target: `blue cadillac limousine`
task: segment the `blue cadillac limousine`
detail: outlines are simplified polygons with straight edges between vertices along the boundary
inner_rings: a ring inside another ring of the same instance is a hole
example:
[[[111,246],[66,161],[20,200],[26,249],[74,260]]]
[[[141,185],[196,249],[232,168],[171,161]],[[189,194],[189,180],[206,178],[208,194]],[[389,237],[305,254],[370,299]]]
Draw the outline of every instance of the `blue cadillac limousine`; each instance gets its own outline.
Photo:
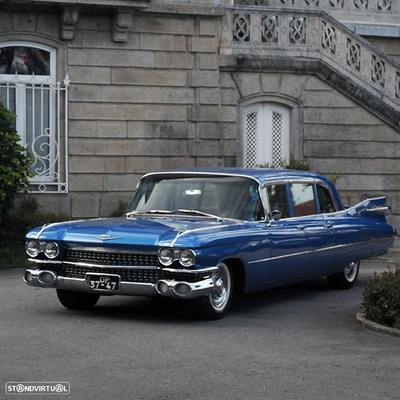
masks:
[[[385,197],[368,199],[352,207],[343,207],[333,184],[323,176],[301,171],[262,169],[219,169],[215,170],[184,170],[149,173],[142,178],[133,199],[124,216],[117,218],[105,218],[48,224],[30,231],[26,237],[26,251],[33,266],[24,273],[24,281],[31,286],[56,289],[60,303],[70,309],[83,309],[93,307],[101,295],[120,295],[168,297],[190,301],[198,316],[208,319],[221,318],[227,311],[234,295],[258,291],[324,276],[333,288],[350,289],[357,280],[360,260],[385,254],[394,241],[396,230],[385,221]]]

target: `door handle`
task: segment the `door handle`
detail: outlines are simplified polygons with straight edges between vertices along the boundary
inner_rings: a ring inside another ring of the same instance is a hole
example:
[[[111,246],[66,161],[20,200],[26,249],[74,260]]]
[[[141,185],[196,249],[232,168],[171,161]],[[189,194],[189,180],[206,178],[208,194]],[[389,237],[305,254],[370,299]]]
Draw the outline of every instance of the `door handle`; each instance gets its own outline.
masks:
[[[333,225],[331,224],[327,224],[326,223],[325,228],[329,229],[333,228]]]
[[[301,230],[305,230],[306,229],[306,225],[299,225],[298,227],[297,225],[297,229]]]

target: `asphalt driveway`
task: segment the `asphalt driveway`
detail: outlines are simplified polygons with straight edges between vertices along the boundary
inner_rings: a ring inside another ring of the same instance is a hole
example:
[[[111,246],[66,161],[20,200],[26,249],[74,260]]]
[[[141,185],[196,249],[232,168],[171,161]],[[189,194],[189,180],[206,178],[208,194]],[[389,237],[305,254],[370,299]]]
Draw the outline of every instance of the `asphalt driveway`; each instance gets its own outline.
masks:
[[[400,399],[400,339],[365,329],[356,322],[355,315],[362,300],[363,285],[376,269],[383,270],[387,264],[364,263],[358,284],[351,291],[334,291],[329,289],[324,279],[246,296],[236,303],[228,316],[221,321],[205,322],[190,319],[190,309],[173,301],[118,297],[102,298],[93,311],[75,312],[64,309],[58,302],[55,291],[29,287],[22,282],[22,270],[0,270],[0,398],[11,399],[43,398],[98,399],[144,399],[148,400],[203,399],[341,399]],[[19,382],[70,382],[71,394],[64,396],[5,395],[5,382]]]

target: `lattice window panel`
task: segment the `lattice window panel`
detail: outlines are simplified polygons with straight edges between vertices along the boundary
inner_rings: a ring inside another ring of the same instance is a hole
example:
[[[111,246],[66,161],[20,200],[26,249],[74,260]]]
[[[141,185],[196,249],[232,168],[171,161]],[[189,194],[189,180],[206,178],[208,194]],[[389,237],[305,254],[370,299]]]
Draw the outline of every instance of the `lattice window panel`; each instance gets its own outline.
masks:
[[[368,0],[354,0],[354,6],[358,9],[367,9],[368,7]]]
[[[233,33],[232,31],[233,37],[233,42],[250,42],[250,14],[233,14]]]
[[[326,50],[330,52],[331,54],[335,54],[336,52],[336,44],[337,38],[336,29],[332,26],[324,21],[322,21],[322,47]]]
[[[258,125],[257,112],[253,112],[246,115],[245,120],[245,168],[252,168],[256,166],[257,162],[257,145]]]
[[[377,5],[377,10],[380,11],[391,11],[392,4],[392,0],[378,0]]]
[[[278,16],[276,16],[266,15],[262,17],[262,42],[265,43],[278,43]]]
[[[347,44],[347,64],[354,69],[358,71],[360,71],[361,61],[361,52],[360,47],[356,42],[355,44],[352,40],[348,39]]]
[[[272,166],[276,168],[282,168],[282,164],[284,156],[284,120],[283,115],[277,112],[272,112]]]
[[[386,86],[385,85],[385,68],[386,70],[385,62],[379,59],[375,56],[373,54],[372,59],[372,64],[371,77],[373,82],[376,83],[382,87]]]

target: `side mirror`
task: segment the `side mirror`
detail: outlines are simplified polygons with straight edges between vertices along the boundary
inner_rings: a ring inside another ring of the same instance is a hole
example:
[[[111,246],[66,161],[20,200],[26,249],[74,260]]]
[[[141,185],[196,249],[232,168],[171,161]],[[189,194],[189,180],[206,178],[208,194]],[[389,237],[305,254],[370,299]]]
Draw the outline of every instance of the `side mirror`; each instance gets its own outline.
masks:
[[[273,222],[274,221],[279,221],[282,217],[282,213],[278,210],[273,210],[271,214]]]

